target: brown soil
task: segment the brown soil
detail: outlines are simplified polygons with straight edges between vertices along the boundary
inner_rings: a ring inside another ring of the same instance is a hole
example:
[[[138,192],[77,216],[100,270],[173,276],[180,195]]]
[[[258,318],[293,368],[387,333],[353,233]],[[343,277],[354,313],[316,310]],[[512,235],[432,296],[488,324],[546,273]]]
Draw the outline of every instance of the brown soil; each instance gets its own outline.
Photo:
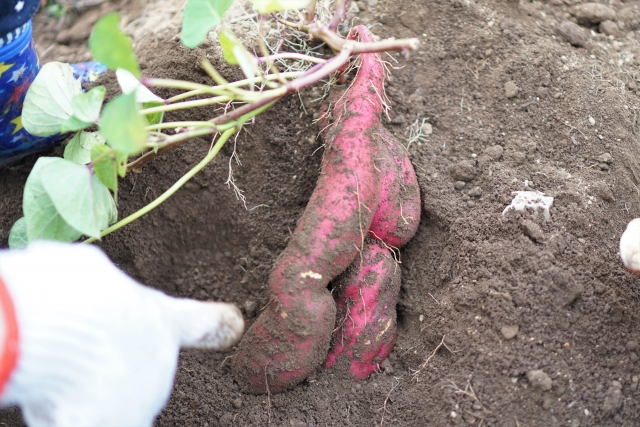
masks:
[[[159,426],[426,426],[467,425],[486,426],[640,426],[638,379],[640,287],[619,261],[617,242],[628,221],[640,214],[640,147],[638,143],[638,111],[640,103],[636,70],[640,57],[640,2],[606,3],[617,12],[617,37],[607,37],[594,24],[583,47],[575,48],[555,34],[561,21],[577,21],[571,13],[577,1],[520,2],[379,0],[349,16],[370,25],[377,36],[421,37],[421,50],[407,59],[399,57],[386,88],[393,105],[387,128],[406,144],[410,125],[425,118],[433,133],[407,147],[418,177],[423,203],[423,218],[417,234],[402,250],[402,287],[398,302],[399,334],[394,351],[379,372],[358,384],[322,368],[293,390],[269,396],[242,394],[230,373],[228,354],[184,350],[170,402],[155,424]],[[102,246],[123,270],[143,282],[177,296],[236,302],[250,320],[269,301],[265,285],[276,256],[283,250],[313,190],[321,158],[313,117],[319,108],[311,92],[303,94],[304,108],[296,95],[281,102],[241,133],[234,145],[241,165],[232,160],[234,180],[246,198],[246,208],[226,184],[233,144],[171,200],[141,220],[104,239]],[[152,200],[203,157],[211,141],[198,140],[159,159],[122,182],[119,203],[121,218]],[[179,46],[176,29],[163,28],[135,39],[145,75],[208,81],[197,65],[209,47],[189,51]],[[0,171],[1,243],[5,246],[10,225],[21,216],[21,191],[34,159]],[[549,222],[530,212],[501,216],[514,191],[537,190],[555,198]],[[52,44],[43,61],[86,59],[85,34],[67,45]],[[83,12],[67,28],[75,28],[105,11],[120,7],[135,18],[143,6],[125,2]],[[53,19],[39,16],[35,30],[41,52],[49,48],[57,33]],[[0,414],[8,425],[20,425],[16,410]],[[202,109],[189,113],[191,119],[212,117],[213,111]],[[231,79],[238,71],[215,63]]]

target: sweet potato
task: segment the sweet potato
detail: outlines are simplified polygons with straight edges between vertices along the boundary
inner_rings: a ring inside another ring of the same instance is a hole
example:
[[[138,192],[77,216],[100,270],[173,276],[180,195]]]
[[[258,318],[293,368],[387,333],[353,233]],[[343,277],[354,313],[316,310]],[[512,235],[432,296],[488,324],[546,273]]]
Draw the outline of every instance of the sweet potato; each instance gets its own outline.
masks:
[[[379,140],[373,135],[379,127],[382,108],[381,94],[384,71],[378,54],[362,54],[360,58],[360,66],[354,81],[334,109],[334,117],[339,117],[327,133],[325,152],[317,185],[287,247],[279,257],[269,279],[271,301],[265,310],[245,334],[232,361],[232,368],[243,389],[253,393],[278,392],[293,387],[321,365],[326,358],[335,321],[335,304],[326,287],[331,280],[346,269],[360,252],[368,229],[378,206],[380,190],[380,176],[373,160],[379,157]],[[365,27],[357,27],[356,31],[371,36]]]
[[[388,357],[394,345],[397,333],[396,322],[396,299],[400,289],[401,270],[394,260],[389,250],[380,246],[376,243],[365,244],[361,259],[357,258],[353,263],[334,283],[334,295],[337,302],[338,312],[336,320],[336,330],[325,366],[329,368],[341,360],[346,360],[349,365],[349,371],[355,380],[363,379],[378,368],[379,364]]]
[[[414,235],[420,222],[421,204],[419,189],[416,176],[412,165],[404,149],[398,141],[381,125],[379,129],[381,139],[381,161],[377,162],[381,171],[381,195],[378,209],[375,214],[369,231],[371,237],[381,240],[391,247],[399,248],[408,242]]]

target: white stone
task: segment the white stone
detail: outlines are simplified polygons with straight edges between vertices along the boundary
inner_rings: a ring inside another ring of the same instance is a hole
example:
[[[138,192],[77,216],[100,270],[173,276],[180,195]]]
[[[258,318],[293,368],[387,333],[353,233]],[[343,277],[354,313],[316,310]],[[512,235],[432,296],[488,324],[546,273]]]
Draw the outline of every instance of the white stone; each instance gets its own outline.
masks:
[[[545,196],[541,193],[536,191],[516,191],[511,194],[515,196],[511,202],[503,211],[503,218],[510,210],[524,211],[528,208],[533,209],[537,215],[539,211],[542,211],[545,222],[550,219],[550,214],[549,210],[553,203],[554,198],[549,196]]]

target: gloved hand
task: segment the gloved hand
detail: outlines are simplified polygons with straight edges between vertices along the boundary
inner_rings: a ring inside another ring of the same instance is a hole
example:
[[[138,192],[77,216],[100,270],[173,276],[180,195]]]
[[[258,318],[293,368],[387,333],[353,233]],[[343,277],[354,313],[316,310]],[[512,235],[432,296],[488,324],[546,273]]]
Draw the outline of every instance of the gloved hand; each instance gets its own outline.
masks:
[[[1,403],[20,405],[28,426],[150,426],[167,401],[172,387],[180,347],[194,347],[221,350],[228,348],[239,340],[245,325],[240,312],[234,305],[174,298],[137,283],[114,266],[102,251],[89,245],[46,242],[33,242],[26,250],[0,251],[0,279],[4,282],[13,303],[18,330],[18,359],[1,398]]]

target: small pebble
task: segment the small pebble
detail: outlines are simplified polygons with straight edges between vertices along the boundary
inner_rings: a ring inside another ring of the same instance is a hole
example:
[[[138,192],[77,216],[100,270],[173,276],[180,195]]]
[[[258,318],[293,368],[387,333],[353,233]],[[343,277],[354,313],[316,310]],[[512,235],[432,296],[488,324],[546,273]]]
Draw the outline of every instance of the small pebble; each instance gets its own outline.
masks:
[[[526,235],[536,242],[540,242],[544,240],[544,234],[540,226],[536,223],[532,221],[527,219],[521,223],[521,228]]]
[[[431,135],[433,132],[433,128],[431,124],[429,123],[424,123],[421,128],[423,134],[426,135]]]
[[[458,190],[460,190],[464,188],[465,186],[465,182],[463,181],[456,181],[455,184],[455,188]]]
[[[526,376],[533,389],[538,389],[544,391],[551,390],[552,386],[552,381],[550,377],[546,373],[541,370],[531,370],[526,373]]]
[[[463,181],[467,182],[473,180],[476,174],[475,168],[471,162],[466,160],[462,160],[451,168],[451,174],[453,178],[457,181]]]
[[[481,187],[477,186],[473,188],[467,193],[469,197],[474,197],[478,198],[482,196],[482,191]]]
[[[609,35],[616,37],[619,37],[620,33],[618,25],[614,22],[610,20],[605,20],[600,23],[599,27],[599,31],[604,34]]]
[[[520,165],[524,163],[526,160],[526,154],[522,152],[514,152],[511,156],[513,160],[513,161],[516,165]]]
[[[615,414],[621,407],[623,402],[622,391],[622,386],[620,382],[616,381],[612,381],[612,383],[608,390],[606,391],[604,401],[602,405],[602,411],[608,416]]]
[[[572,22],[568,21],[564,21],[557,27],[556,32],[560,38],[564,40],[574,46],[578,47],[582,47],[586,44],[588,40],[588,36],[584,29],[578,25]]]
[[[587,3],[585,4],[579,5],[572,9],[572,13],[577,19],[580,24],[585,25],[596,25],[603,21],[610,20],[616,20],[616,12],[611,8],[603,4],[597,3]]]
[[[185,184],[184,183],[184,188],[192,192],[196,192],[197,191],[201,188],[197,183],[190,181]]]
[[[252,318],[255,316],[257,308],[257,303],[254,301],[248,300],[244,302],[244,307],[247,318]]]
[[[516,337],[517,334],[519,330],[519,325],[506,325],[501,328],[501,333],[506,340],[510,340]]]
[[[506,98],[511,98],[515,97],[518,93],[519,89],[517,85],[513,82],[511,81],[507,81],[504,86],[505,94]]]
[[[504,150],[503,146],[498,145],[494,145],[487,148],[482,152],[487,155],[493,160],[498,160],[502,157]]]
[[[232,425],[233,420],[233,416],[230,412],[226,412],[220,417],[218,421],[220,426],[228,426]]]
[[[240,409],[242,406],[242,400],[239,398],[237,398],[232,401],[233,406],[237,409]]]
[[[598,162],[603,163],[610,164],[612,160],[612,157],[610,153],[602,153],[597,159]]]
[[[536,90],[536,94],[539,98],[543,98],[547,96],[549,92],[549,89],[546,87],[540,87]]]

